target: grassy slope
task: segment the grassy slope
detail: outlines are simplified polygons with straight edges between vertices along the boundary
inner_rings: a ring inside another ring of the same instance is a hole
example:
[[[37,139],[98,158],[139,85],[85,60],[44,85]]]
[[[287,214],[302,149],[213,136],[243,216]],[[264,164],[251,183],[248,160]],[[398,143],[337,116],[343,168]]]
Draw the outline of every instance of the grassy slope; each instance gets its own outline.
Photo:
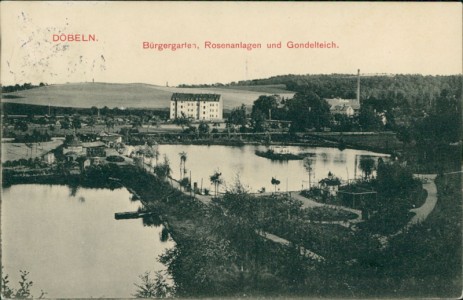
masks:
[[[191,93],[217,93],[222,95],[224,102],[224,108],[230,109],[238,106],[242,104],[251,105],[261,94],[273,94],[277,92],[281,94],[285,91],[278,87],[270,86],[266,90],[265,86],[261,86],[257,90],[250,88],[250,90],[227,88],[186,88],[164,87],[145,84],[121,84],[99,83],[71,83],[73,84],[53,85],[21,91],[4,95],[2,102],[35,104],[44,105],[76,107],[88,107],[95,106],[100,107],[107,106],[111,108],[115,107],[158,108],[165,108],[169,107],[169,103],[172,93],[176,92]],[[285,93],[285,97],[291,96],[294,93]],[[11,98],[11,96],[18,96],[23,98]],[[9,99],[5,98],[6,95]]]

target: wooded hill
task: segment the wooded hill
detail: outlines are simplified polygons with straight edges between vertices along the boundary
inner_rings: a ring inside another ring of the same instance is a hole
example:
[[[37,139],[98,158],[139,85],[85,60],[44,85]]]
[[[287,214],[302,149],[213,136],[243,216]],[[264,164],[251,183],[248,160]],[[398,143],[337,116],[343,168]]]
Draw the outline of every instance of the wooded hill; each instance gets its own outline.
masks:
[[[405,105],[427,109],[432,107],[435,101],[443,90],[448,90],[448,92],[458,98],[461,98],[462,92],[463,79],[462,75],[434,76],[428,76],[413,74],[411,75],[393,75],[361,76],[361,88],[360,96],[361,100],[373,98],[382,100],[392,107]],[[225,84],[201,85],[180,85],[184,87],[218,87],[220,86],[232,88],[255,87],[263,85],[268,86],[285,85],[288,92],[293,92],[310,91],[315,93],[321,98],[332,98],[337,97],[349,99],[356,98],[357,80],[357,76],[352,74],[308,75],[290,75],[281,75],[268,78],[242,81]]]

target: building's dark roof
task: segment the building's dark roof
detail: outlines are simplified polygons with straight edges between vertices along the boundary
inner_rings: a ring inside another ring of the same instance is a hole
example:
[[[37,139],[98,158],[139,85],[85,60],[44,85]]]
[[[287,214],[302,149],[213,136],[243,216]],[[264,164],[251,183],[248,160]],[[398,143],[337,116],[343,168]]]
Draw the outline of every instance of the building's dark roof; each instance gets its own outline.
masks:
[[[218,94],[202,94],[182,93],[174,93],[172,96],[171,101],[220,101],[220,97],[222,97]]]
[[[75,147],[82,146],[82,142],[79,139],[79,138],[74,135],[69,141],[65,143],[65,146],[68,147]]]
[[[105,143],[104,143],[100,141],[97,141],[93,142],[84,142],[82,143],[83,147],[88,148],[104,147],[106,146]]]
[[[79,154],[73,151],[69,151],[71,152],[68,152],[64,155],[67,156],[79,156]]]
[[[330,111],[335,113],[340,112],[338,113],[347,112],[348,108],[352,106],[348,105],[344,104],[345,105],[340,105],[332,106],[330,109]]]
[[[326,178],[321,180],[320,179],[319,184],[320,184],[328,186],[339,186],[341,183],[339,179],[337,178]]]

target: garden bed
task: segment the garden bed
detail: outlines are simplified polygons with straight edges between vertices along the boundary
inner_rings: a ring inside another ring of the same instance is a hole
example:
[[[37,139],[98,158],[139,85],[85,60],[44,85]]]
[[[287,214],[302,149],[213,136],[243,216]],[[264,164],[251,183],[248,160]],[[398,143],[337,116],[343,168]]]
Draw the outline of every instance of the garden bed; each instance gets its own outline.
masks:
[[[343,221],[355,219],[359,216],[354,213],[341,209],[326,207],[316,207],[310,208],[305,210],[305,214],[310,221]]]

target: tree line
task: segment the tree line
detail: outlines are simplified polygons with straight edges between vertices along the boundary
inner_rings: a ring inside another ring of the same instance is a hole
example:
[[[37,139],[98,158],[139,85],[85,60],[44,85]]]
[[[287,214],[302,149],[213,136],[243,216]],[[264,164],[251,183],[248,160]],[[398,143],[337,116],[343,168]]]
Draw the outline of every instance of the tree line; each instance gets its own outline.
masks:
[[[6,86],[2,86],[2,93],[8,93],[20,91],[34,88],[41,87],[48,85],[49,84],[45,84],[42,82],[41,81],[39,85],[34,85],[30,83],[25,83],[21,85],[18,84]]]

